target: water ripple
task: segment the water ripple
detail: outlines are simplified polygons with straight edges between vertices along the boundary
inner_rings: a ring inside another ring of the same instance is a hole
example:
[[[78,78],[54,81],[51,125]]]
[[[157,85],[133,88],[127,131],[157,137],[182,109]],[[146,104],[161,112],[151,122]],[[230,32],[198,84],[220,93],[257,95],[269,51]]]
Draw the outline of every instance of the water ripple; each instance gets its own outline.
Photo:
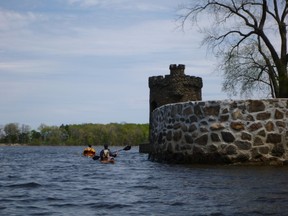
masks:
[[[26,183],[23,183],[8,185],[5,187],[16,188],[24,188],[31,189],[41,187],[42,185],[35,182],[30,182]]]
[[[125,152],[120,152],[115,164],[102,164],[96,161],[81,156],[83,147],[2,147],[0,153],[1,163],[1,172],[6,174],[0,176],[1,195],[0,200],[0,215],[11,215],[15,216],[30,215],[67,215],[71,216],[102,215],[137,215],[162,216],[177,215],[208,216],[285,215],[288,201],[287,168],[253,167],[207,166],[193,166],[160,164],[147,161],[147,155],[139,154],[137,149]],[[15,157],[20,153],[22,157]]]

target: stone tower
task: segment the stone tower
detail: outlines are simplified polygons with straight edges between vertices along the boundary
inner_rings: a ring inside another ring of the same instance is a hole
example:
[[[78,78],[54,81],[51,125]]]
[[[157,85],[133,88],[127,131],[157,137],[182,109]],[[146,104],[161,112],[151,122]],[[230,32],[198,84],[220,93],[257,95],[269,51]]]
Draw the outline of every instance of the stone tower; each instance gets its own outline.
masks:
[[[202,100],[202,94],[201,90],[203,85],[202,82],[202,78],[193,76],[185,75],[184,71],[185,69],[185,65],[179,64],[180,65],[172,64],[171,63],[170,67],[170,75],[165,75],[165,77],[161,76],[157,76],[149,77],[150,99],[150,119],[151,117],[151,113],[157,108],[161,106],[166,104],[183,102],[190,101],[197,101]]]

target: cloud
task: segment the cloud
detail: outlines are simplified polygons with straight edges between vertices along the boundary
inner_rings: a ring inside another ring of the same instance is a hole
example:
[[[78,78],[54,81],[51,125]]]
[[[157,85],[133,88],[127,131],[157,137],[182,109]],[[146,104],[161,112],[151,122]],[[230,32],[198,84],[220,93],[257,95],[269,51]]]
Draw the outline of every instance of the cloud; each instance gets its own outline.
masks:
[[[36,55],[38,52],[42,55],[76,55],[81,56],[85,55],[102,56],[130,56],[168,52],[180,50],[189,49],[189,45],[199,41],[199,34],[190,31],[188,36],[176,29],[176,23],[170,18],[164,18],[144,19],[139,22],[133,24],[133,19],[128,17],[120,19],[130,20],[132,24],[127,25],[112,25],[113,19],[109,20],[110,24],[104,26],[98,23],[98,16],[92,13],[89,15],[90,21],[80,22],[77,18],[81,19],[83,15],[69,14],[43,14],[32,12],[15,12],[3,10],[2,17],[0,14],[0,21],[2,20],[5,26],[1,35],[0,50]],[[69,4],[74,4],[97,5],[102,4],[114,8],[129,5],[135,5],[138,7],[156,8],[160,10],[158,4],[151,1],[132,2],[127,0],[119,1],[115,1],[69,0]],[[13,40],[13,44],[9,43]],[[128,21],[123,21],[124,24]]]
[[[72,5],[79,6],[79,5],[85,8],[94,7],[107,8],[115,10],[120,10],[147,11],[155,11],[168,10],[169,6],[169,4],[170,6],[172,1],[170,0],[166,0],[164,5],[162,1],[153,0],[155,1],[140,0],[134,1],[128,0],[67,0],[68,4]]]
[[[28,26],[27,25],[32,24],[37,21],[42,20],[45,16],[38,14],[30,12],[21,12],[21,13],[14,11],[2,9],[0,8],[0,29],[2,32],[3,34],[3,31],[15,31],[20,28],[24,28]]]
[[[184,47],[190,43],[192,39],[185,37],[175,30],[174,23],[169,20],[155,20],[152,22],[144,22],[134,26],[118,28],[100,28],[96,26],[92,28],[80,27],[68,27],[66,30],[71,33],[67,34],[60,34],[56,32],[48,34],[31,29],[29,30],[20,28],[17,35],[13,30],[5,32],[5,36],[2,34],[4,42],[0,45],[2,50],[11,50],[21,52],[28,52],[58,55],[122,55],[129,55],[142,54],[169,50]],[[53,24],[52,23],[48,23],[45,30],[49,31]],[[13,45],[9,43],[13,38]]]
[[[104,3],[106,2],[102,0],[67,0],[68,4],[75,5],[80,5],[84,7],[94,6],[98,6],[103,4]]]
[[[169,74],[169,64],[186,64],[186,74],[203,77],[204,82],[203,98],[215,98],[215,93],[219,86],[218,81],[219,77],[211,75],[214,59],[207,57],[205,48],[199,49],[201,37],[196,31],[183,32],[176,28],[176,24],[170,16],[176,5],[175,1],[168,0],[164,6],[163,1],[101,1],[69,0],[69,5],[61,4],[50,5],[50,1],[42,1],[50,6],[41,5],[41,10],[35,8],[31,9],[13,10],[13,4],[8,10],[2,7],[0,15],[0,96],[2,103],[0,110],[0,118],[2,122],[18,122],[38,126],[42,123],[51,124],[95,122],[99,123],[120,122],[148,122],[149,114],[149,96],[148,77]]]

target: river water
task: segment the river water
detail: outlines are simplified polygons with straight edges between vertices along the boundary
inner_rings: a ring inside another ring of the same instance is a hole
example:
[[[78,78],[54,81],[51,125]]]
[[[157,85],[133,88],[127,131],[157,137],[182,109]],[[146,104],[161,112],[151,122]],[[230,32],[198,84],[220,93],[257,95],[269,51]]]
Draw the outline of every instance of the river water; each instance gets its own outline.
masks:
[[[288,167],[257,167],[169,165],[152,162],[147,160],[147,155],[138,153],[138,147],[134,147],[129,151],[120,151],[115,164],[103,164],[80,155],[84,147],[38,147],[20,146],[10,147],[0,147],[0,215],[67,215],[71,216],[100,215],[158,215],[209,215],[213,216],[230,215],[288,215]],[[98,153],[101,148],[97,147]]]

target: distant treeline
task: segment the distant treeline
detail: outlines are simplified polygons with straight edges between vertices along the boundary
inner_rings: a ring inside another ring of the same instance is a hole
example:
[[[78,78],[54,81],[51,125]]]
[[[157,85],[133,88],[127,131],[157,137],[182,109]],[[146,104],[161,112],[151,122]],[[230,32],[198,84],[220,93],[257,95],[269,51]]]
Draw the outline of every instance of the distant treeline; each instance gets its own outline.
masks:
[[[0,143],[9,144],[16,144],[14,143],[33,145],[89,145],[87,144],[96,145],[101,145],[105,144],[121,146],[122,145],[138,145],[142,143],[148,142],[149,132],[149,124],[138,124],[126,123],[120,124],[116,123],[104,124],[79,124],[55,126],[48,126],[42,123],[37,130],[31,130],[31,127],[27,125],[20,125],[17,123],[10,123],[4,126],[0,126]]]

